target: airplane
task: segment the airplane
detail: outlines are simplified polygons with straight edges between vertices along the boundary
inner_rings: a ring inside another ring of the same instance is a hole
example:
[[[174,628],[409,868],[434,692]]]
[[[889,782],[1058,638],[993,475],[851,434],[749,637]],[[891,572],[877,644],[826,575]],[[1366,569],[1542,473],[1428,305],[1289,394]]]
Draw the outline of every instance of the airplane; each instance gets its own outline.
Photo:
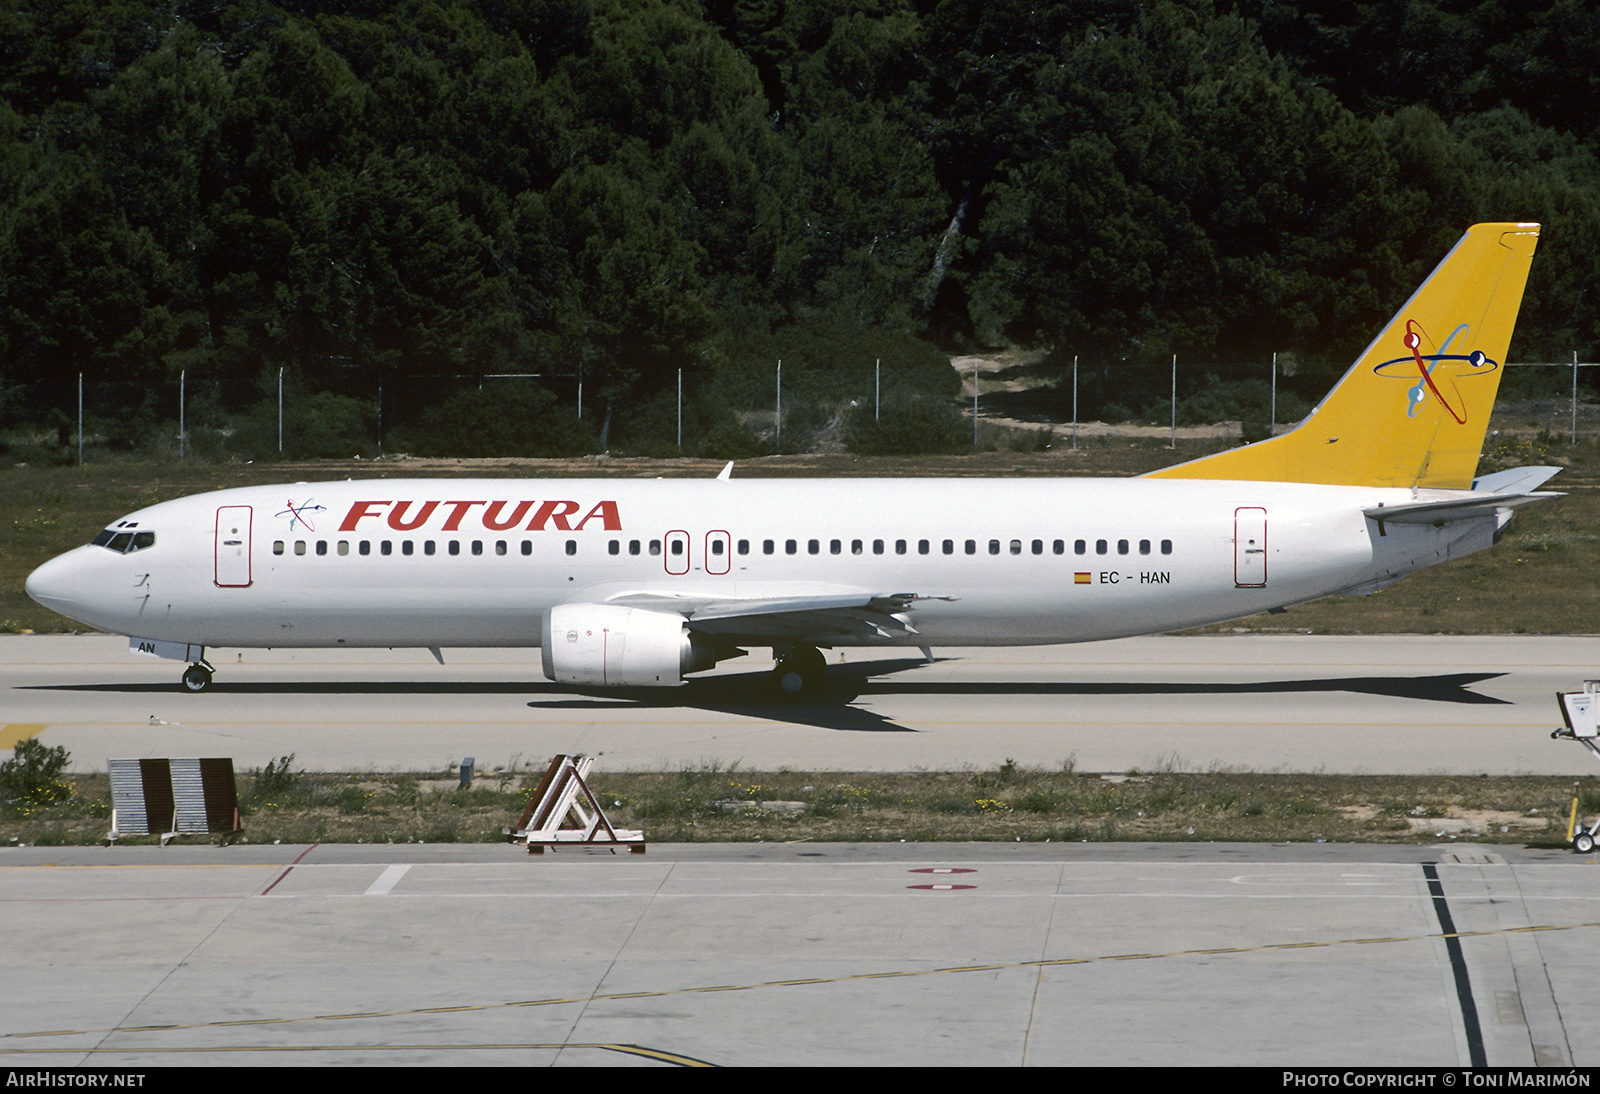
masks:
[[[1129,479],[997,479],[733,480],[730,463],[716,479],[628,481],[592,479],[383,479],[237,488],[169,501],[134,511],[29,575],[25,590],[38,603],[95,628],[130,637],[130,652],[189,662],[181,687],[203,693],[213,682],[210,647],[424,647],[442,664],[442,647],[537,647],[548,679],[587,688],[669,686],[753,647],[771,647],[777,692],[794,698],[813,694],[826,676],[825,648],[880,647],[987,646],[1073,643],[1192,628],[1334,595],[1373,592],[1414,571],[1490,547],[1519,506],[1561,495],[1537,491],[1560,468],[1522,468],[1474,477],[1540,227],[1533,223],[1474,225],[1307,418],[1288,433]]]

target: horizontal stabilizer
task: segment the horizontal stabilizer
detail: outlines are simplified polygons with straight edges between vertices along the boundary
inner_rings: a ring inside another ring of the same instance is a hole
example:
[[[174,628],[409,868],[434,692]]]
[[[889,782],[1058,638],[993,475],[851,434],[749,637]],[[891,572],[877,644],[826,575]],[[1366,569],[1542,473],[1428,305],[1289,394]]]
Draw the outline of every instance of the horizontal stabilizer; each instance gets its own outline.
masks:
[[[1518,507],[1563,496],[1556,492],[1510,494],[1474,492],[1474,496],[1465,496],[1444,501],[1369,507],[1363,510],[1365,516],[1380,523],[1437,525],[1450,522],[1493,516]]]
[[[1472,484],[1472,490],[1476,493],[1487,492],[1511,494],[1531,493],[1564,469],[1558,467],[1535,466],[1515,468],[1478,477]]]

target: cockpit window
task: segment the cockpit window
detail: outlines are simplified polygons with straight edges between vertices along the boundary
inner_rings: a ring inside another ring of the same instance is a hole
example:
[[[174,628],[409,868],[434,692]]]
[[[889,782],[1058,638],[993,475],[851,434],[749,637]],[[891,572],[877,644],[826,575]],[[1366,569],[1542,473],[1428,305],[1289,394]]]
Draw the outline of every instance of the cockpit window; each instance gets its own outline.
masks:
[[[119,553],[129,553],[153,546],[157,535],[152,531],[118,531],[114,529],[106,529],[93,538],[90,545],[103,546]]]

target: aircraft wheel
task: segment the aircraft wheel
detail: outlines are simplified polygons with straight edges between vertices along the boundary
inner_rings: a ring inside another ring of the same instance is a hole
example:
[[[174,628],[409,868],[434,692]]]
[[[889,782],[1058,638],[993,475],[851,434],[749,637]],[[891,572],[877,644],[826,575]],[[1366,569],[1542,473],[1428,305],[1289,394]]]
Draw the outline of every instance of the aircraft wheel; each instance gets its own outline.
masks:
[[[1573,846],[1575,851],[1580,854],[1587,854],[1593,852],[1596,846],[1596,838],[1588,832],[1580,832],[1573,838]]]
[[[207,689],[212,683],[212,672],[200,665],[196,664],[185,670],[181,678],[183,687],[189,692],[198,693]]]
[[[779,661],[773,672],[773,681],[778,692],[785,698],[796,699],[809,697],[820,687],[826,676],[826,661],[821,652],[812,647],[795,647],[788,656]]]

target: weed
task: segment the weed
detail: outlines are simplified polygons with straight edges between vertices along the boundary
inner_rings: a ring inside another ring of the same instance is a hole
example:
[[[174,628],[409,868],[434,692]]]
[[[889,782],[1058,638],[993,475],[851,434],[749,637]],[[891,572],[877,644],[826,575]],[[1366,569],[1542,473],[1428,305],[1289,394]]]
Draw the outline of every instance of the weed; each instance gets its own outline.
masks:
[[[63,746],[46,747],[34,737],[18,741],[11,759],[0,763],[0,802],[13,812],[27,812],[64,801],[71,796],[72,790],[60,777],[69,763],[69,754]]]

